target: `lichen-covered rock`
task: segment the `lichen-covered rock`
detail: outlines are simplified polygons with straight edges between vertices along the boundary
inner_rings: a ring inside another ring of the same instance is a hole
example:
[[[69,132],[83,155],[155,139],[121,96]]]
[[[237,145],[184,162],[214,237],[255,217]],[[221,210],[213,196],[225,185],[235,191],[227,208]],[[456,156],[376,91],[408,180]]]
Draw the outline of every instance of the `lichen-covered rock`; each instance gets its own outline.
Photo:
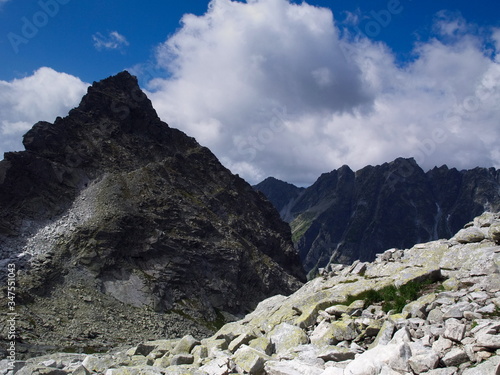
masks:
[[[454,239],[460,243],[471,243],[480,242],[485,239],[485,235],[484,232],[479,229],[475,227],[469,227],[471,228],[466,228],[461,230],[455,235]]]
[[[265,363],[272,358],[265,354],[246,345],[244,345],[238,349],[234,355],[233,358],[234,363],[242,370],[250,374],[260,374],[264,368]]]
[[[192,351],[191,350],[197,345],[201,343],[191,335],[187,335],[182,338],[172,350],[172,354],[176,355],[177,354],[188,354]]]
[[[248,345],[252,348],[262,352],[266,354],[267,355],[271,355],[273,351],[273,345],[269,339],[265,337],[260,337],[250,341]]]
[[[296,326],[286,323],[282,323],[274,328],[270,333],[269,336],[271,342],[274,346],[276,353],[285,353],[290,350],[300,345],[308,343],[309,339],[307,335],[303,330]]]
[[[500,244],[500,220],[490,226],[488,232],[488,236],[494,241],[498,244]]]

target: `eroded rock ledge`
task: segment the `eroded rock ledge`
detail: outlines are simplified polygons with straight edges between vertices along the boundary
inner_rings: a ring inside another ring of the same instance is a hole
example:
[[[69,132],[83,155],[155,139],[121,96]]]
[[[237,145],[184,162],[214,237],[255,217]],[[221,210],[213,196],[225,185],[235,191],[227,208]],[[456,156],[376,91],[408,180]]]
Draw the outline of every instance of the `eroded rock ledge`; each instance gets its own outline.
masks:
[[[469,224],[452,239],[419,244],[407,250],[391,249],[382,254],[372,263],[356,263],[351,266],[332,266],[289,297],[277,296],[262,301],[255,310],[240,321],[227,324],[211,337],[200,340],[189,335],[180,339],[145,342],[132,348],[96,355],[60,354],[37,358],[19,364],[19,375],[36,374],[55,374],[156,375],[164,374],[209,375],[243,374],[292,375],[409,375],[416,374],[439,375],[497,375],[500,370],[500,214],[485,213]],[[388,310],[389,300],[374,302],[373,297],[389,287],[397,294],[406,286],[416,285],[419,289],[416,299],[405,301],[402,311]]]

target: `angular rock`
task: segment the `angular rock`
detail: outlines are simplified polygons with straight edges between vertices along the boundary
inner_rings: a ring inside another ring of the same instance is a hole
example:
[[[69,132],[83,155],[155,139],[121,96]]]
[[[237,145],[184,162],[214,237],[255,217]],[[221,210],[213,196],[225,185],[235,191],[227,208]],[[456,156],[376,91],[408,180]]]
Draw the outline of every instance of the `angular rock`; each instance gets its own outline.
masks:
[[[319,352],[318,357],[324,360],[325,362],[330,361],[338,362],[355,359],[357,352],[351,349],[335,346],[331,346],[329,347],[325,347]]]
[[[454,366],[458,366],[461,364],[469,361],[469,358],[467,354],[463,349],[455,347],[456,348],[453,348],[447,353],[441,359],[445,366],[449,367]]]
[[[326,309],[325,311],[329,314],[333,316],[340,317],[344,314],[351,314],[349,313],[353,310],[348,307],[350,306],[342,305],[335,305]]]
[[[191,351],[196,345],[200,344],[200,342],[192,336],[188,335],[183,337],[173,349],[172,352],[173,355],[180,354],[189,354]]]
[[[420,374],[434,369],[438,367],[439,362],[440,358],[436,353],[431,350],[426,353],[413,356],[409,360],[409,364],[411,368],[415,374]]]
[[[431,370],[424,374],[427,375],[455,375],[457,374],[458,368],[456,367],[451,367],[447,368],[444,368]]]
[[[208,348],[204,345],[199,345],[194,348],[193,349],[191,353],[193,355],[194,359],[194,363],[197,364],[201,363],[203,359],[208,358],[209,352],[208,353]]]
[[[439,339],[433,343],[432,348],[433,350],[442,356],[450,349],[453,347],[453,342],[450,340],[443,337],[439,337]]]
[[[185,353],[181,354],[178,354],[173,356],[170,362],[170,366],[188,365],[194,363],[194,356],[190,354],[186,354]]]
[[[435,301],[437,295],[432,293],[423,296],[412,302],[408,304],[403,308],[403,312],[408,312],[411,317],[422,318],[426,318],[426,308]]]
[[[99,356],[89,355],[83,360],[82,364],[86,369],[92,372],[103,372],[109,368],[113,367],[117,364],[116,359],[110,356]]]
[[[451,306],[447,309],[445,311],[443,315],[444,320],[451,318],[459,319],[463,318],[463,315],[465,311],[471,311],[474,309],[472,305],[470,303],[466,302],[461,302]]]
[[[490,349],[500,349],[500,335],[498,334],[489,334],[481,332],[475,336],[476,340],[476,343],[478,346]]]
[[[497,222],[490,226],[490,227],[488,231],[488,236],[494,241],[498,244],[500,244],[500,222]]]
[[[246,345],[242,345],[236,352],[233,357],[234,363],[242,370],[248,373],[253,374],[257,374],[261,373],[264,368],[265,363],[272,358],[265,354]]]
[[[269,336],[271,343],[274,345],[276,353],[284,353],[300,345],[308,343],[309,339],[305,332],[300,328],[287,323],[282,323],[274,328],[270,333]]]
[[[273,345],[269,339],[265,337],[260,337],[250,341],[248,345],[252,348],[262,352],[267,355],[271,355],[273,350]]]
[[[383,325],[370,348],[374,348],[378,345],[385,345],[389,343],[394,333],[396,326],[393,321],[387,320],[386,320]]]
[[[443,323],[444,321],[443,313],[441,309],[439,308],[435,308],[428,313],[427,317],[427,321],[431,324],[436,324]]]
[[[157,345],[155,345],[144,343],[140,343],[135,350],[134,356],[135,355],[141,355],[145,357],[149,355],[151,352],[157,348]]]
[[[71,372],[71,375],[91,375],[91,373],[82,365],[79,366]]]
[[[268,375],[321,375],[324,371],[324,369],[312,366],[310,364],[306,364],[298,360],[292,360],[288,361],[268,361],[265,366],[265,374]]]
[[[459,320],[452,318],[445,321],[445,328],[444,337],[448,339],[452,340],[456,342],[460,342],[464,337],[466,330],[466,325],[461,323]]]
[[[485,235],[482,231],[475,227],[469,227],[471,228],[466,228],[459,231],[454,237],[455,240],[460,243],[472,243],[479,242],[485,239]]]
[[[232,369],[231,360],[230,356],[221,356],[209,362],[200,368],[199,370],[202,374],[213,375],[228,375]]]
[[[228,347],[228,350],[233,353],[234,353],[243,345],[248,345],[250,341],[256,338],[257,338],[255,334],[251,333],[243,333],[233,340],[231,342]]]
[[[474,367],[464,370],[463,375],[500,375],[500,356],[496,356]]]
[[[405,372],[410,372],[409,364],[409,360],[411,356],[411,351],[408,343],[402,343],[398,344],[394,344],[380,345],[361,354],[357,358],[347,365],[345,369],[345,373],[352,375],[379,374],[383,367],[388,367],[394,371]]]

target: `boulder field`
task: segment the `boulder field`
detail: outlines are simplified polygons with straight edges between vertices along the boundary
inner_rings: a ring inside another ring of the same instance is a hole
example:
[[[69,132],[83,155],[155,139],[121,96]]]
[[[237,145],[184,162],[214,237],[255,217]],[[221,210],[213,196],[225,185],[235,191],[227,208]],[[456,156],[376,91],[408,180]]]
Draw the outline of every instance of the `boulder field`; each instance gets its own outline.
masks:
[[[500,214],[486,213],[468,224],[451,239],[418,244],[408,249],[390,249],[379,255],[374,262],[356,262],[350,266],[330,264],[328,268],[320,270],[320,274],[289,297],[277,295],[261,302],[254,311],[238,321],[226,324],[213,336],[206,338],[189,335],[176,339],[148,341],[129,348],[114,349],[104,354],[54,354],[16,363],[17,374],[72,375],[102,374],[107,375],[226,375],[230,374],[287,375],[499,375],[500,368]],[[7,374],[8,361],[1,361],[0,374]]]

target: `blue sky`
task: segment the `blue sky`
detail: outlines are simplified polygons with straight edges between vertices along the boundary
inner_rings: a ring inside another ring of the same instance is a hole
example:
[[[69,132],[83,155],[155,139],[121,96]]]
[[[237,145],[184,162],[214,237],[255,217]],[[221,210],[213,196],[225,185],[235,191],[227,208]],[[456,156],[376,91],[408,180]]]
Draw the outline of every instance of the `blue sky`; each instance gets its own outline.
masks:
[[[270,175],[303,185],[310,183],[321,173],[348,163],[354,169],[391,160],[399,156],[413,156],[425,169],[446,163],[457,168],[500,166],[500,154],[497,143],[500,115],[498,111],[500,74],[497,52],[500,41],[500,6],[496,0],[467,1],[445,0],[388,0],[383,1],[313,0],[306,3],[284,0],[212,1],[186,0],[182,1],[0,0],[0,152],[22,150],[21,135],[38,120],[50,121],[77,105],[88,84],[126,69],[137,75],[163,120],[197,138],[199,142],[211,148],[225,165],[253,183]]]
[[[4,0],[0,13],[0,57],[0,80],[9,80],[26,76],[42,66],[47,66],[59,71],[74,75],[87,82],[98,80],[154,58],[154,50],[179,28],[182,16],[187,13],[202,15],[207,11],[209,0],[162,1],[112,0],[103,1],[87,0],[40,1],[51,9],[57,9],[54,15],[49,15],[47,24],[38,28],[36,35],[26,44],[19,44],[17,54],[7,36],[12,32],[22,37],[23,17],[33,22],[35,15],[46,8],[40,5],[39,0]],[[390,1],[312,0],[309,4],[332,9],[337,20],[344,21],[347,12],[358,13],[361,19],[359,29],[372,39],[384,41],[403,60],[407,59],[416,40],[432,35],[432,22],[437,12],[444,9],[462,14],[468,21],[483,26],[500,25],[500,5],[494,0],[483,0],[479,2],[448,0],[399,0],[394,7],[402,11],[392,15],[388,26],[380,25],[380,33],[375,35],[369,23],[375,21],[372,11],[379,13],[388,9]],[[99,33],[107,37],[114,30],[126,38],[129,44],[119,49],[95,49],[93,36]],[[56,1],[57,8],[52,5]]]

